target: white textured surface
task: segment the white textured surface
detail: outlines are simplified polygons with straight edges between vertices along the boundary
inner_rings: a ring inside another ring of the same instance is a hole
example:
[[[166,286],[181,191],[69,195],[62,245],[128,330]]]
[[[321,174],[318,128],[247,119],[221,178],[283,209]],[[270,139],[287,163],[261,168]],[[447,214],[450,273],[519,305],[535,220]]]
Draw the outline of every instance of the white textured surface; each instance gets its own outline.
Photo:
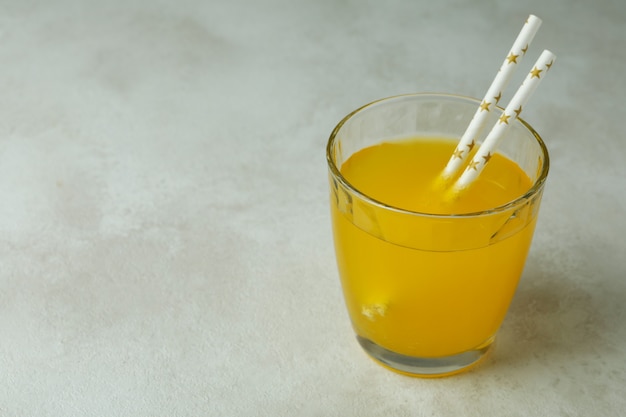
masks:
[[[626,409],[626,177],[624,127],[626,84],[626,3],[620,0],[440,1],[273,0],[207,1],[0,1],[0,416],[617,416]],[[325,141],[337,121],[351,110],[373,99],[404,92],[437,91],[482,96],[528,13],[535,13],[545,21],[523,65],[529,66],[545,47],[558,54],[557,62],[524,114],[545,138],[552,153],[552,169],[528,266],[492,357],[476,371],[442,380],[418,380],[389,373],[366,358],[354,341],[342,301],[334,262],[327,207]]]

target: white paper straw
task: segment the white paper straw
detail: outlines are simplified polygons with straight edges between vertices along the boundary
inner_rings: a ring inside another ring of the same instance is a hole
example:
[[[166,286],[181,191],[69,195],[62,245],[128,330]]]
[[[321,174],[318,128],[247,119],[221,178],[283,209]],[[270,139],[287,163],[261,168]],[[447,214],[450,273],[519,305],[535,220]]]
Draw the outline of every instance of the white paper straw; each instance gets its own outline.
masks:
[[[472,159],[467,166],[465,170],[454,185],[454,189],[459,190],[466,188],[476,179],[490,159],[497,147],[499,143],[514,121],[518,118],[526,104],[555,61],[556,57],[551,51],[544,50],[525,79],[496,123],[481,145]]]
[[[476,142],[476,138],[480,135],[490,112],[495,108],[511,78],[525,54],[539,28],[542,22],[537,16],[530,15],[518,35],[509,53],[503,62],[491,85],[488,89],[480,105],[463,135],[442,174],[444,179],[448,179],[456,175],[464,165]]]

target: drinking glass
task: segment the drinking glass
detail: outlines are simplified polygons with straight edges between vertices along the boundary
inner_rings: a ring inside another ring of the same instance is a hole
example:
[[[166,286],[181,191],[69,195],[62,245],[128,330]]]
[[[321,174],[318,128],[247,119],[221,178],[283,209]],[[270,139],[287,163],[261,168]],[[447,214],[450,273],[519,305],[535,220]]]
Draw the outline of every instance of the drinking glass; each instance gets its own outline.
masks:
[[[347,310],[359,344],[377,362],[397,372],[414,376],[433,377],[458,373],[480,362],[490,349],[516,290],[531,243],[549,165],[549,156],[544,142],[531,126],[520,118],[515,120],[497,151],[512,161],[530,178],[532,185],[529,190],[506,204],[477,212],[445,215],[410,211],[374,199],[351,184],[342,174],[342,165],[357,151],[386,142],[409,137],[460,138],[479,105],[479,100],[450,94],[409,94],[382,99],[366,105],[347,115],[332,131],[326,149],[329,172],[331,216],[337,264]],[[490,127],[499,119],[499,111],[492,111],[486,126]]]

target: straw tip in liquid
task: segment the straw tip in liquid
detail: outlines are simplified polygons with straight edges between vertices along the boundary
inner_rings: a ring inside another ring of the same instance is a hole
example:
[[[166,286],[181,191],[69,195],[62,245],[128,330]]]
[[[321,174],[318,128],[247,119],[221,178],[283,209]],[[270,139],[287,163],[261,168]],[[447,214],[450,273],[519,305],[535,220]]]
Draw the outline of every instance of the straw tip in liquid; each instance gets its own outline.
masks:
[[[434,193],[443,191],[449,188],[455,178],[454,173],[449,172],[448,170],[444,170],[440,175],[436,177],[432,184],[432,189]]]
[[[444,197],[445,201],[449,202],[449,203],[457,201],[460,199],[467,189],[467,186],[461,185],[457,182],[448,187],[445,192]]]

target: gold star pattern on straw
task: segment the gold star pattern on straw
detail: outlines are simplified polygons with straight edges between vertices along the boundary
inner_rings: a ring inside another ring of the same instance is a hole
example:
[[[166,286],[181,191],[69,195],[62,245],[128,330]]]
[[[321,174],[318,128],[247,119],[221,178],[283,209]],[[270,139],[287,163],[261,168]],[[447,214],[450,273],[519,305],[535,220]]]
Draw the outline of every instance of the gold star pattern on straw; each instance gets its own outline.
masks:
[[[462,159],[463,157],[463,151],[457,148],[456,148],[453,154],[454,159],[455,158]]]
[[[507,113],[503,113],[501,117],[499,118],[499,122],[502,123],[508,124],[508,121],[511,116],[506,114]]]
[[[477,167],[480,161],[472,160],[468,165],[466,169],[468,170],[473,169],[477,171]]]
[[[554,61],[552,60],[547,64],[546,65],[547,70],[550,70],[551,69],[551,65],[552,66]]]
[[[519,117],[520,113],[521,115],[522,110],[522,106],[520,105],[517,110],[516,108],[514,111],[516,113],[516,117]]]
[[[531,70],[530,75],[531,73],[531,78],[540,78],[540,73],[544,70],[540,70],[535,67]]]
[[[482,157],[484,160],[484,164],[486,165],[488,163],[492,156],[491,152],[486,153],[488,154],[482,156]]]
[[[511,78],[529,49],[530,44],[542,21],[534,15],[530,15],[501,64],[499,70],[484,96],[483,100],[476,103],[478,108],[476,112],[461,137],[455,151],[455,155],[450,158],[442,174],[445,179],[452,179],[464,166],[463,162],[471,160],[480,144],[477,139],[481,133],[482,128],[489,118],[492,112],[496,112],[500,102],[504,98],[503,93]],[[510,107],[505,118],[501,120],[498,132],[506,130],[513,122],[506,119],[515,116],[513,109],[522,105],[521,101]],[[483,162],[483,157],[476,157],[478,164],[473,172],[470,168],[469,174],[465,176],[468,180],[461,181],[463,174],[457,179],[461,188],[481,170]],[[543,69],[545,75],[546,69],[545,63],[551,59],[547,59],[535,64],[536,67]],[[478,153],[482,156],[488,152],[487,151]],[[497,114],[496,118],[501,117]]]
[[[520,55],[516,55],[511,52],[507,58],[506,58],[509,64],[513,63],[517,63],[517,59],[519,56]]]

